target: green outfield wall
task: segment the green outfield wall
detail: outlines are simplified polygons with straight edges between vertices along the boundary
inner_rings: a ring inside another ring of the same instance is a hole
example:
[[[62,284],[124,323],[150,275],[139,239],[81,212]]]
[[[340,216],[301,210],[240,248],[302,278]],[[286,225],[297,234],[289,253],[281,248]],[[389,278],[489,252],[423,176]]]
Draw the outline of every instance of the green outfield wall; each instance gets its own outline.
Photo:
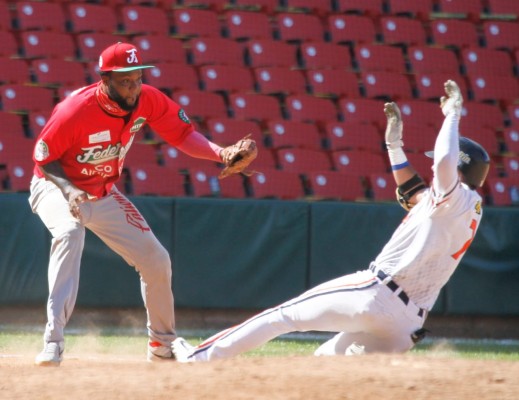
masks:
[[[131,197],[161,242],[170,252],[174,268],[173,286],[177,307],[257,309],[276,305],[323,281],[367,267],[383,246],[406,213],[396,204],[256,200],[232,200],[193,198]],[[519,315],[519,208],[486,207],[479,231],[471,247],[449,283],[443,290],[433,311],[438,314]],[[50,236],[38,217],[31,213],[25,193],[5,193],[0,195],[0,305],[37,305],[45,303],[47,294],[47,268]],[[138,274],[94,235],[88,231],[82,263],[78,305],[92,307],[129,307],[142,306]]]

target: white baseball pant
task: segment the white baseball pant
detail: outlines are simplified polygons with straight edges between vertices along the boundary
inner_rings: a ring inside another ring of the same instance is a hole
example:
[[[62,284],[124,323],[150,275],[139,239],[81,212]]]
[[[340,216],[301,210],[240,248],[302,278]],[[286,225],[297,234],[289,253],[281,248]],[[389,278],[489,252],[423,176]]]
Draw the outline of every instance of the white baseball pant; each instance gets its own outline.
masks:
[[[381,352],[405,352],[414,346],[411,334],[422,327],[426,316],[419,313],[419,308],[411,302],[406,305],[398,296],[398,292],[394,292],[378,279],[371,270],[364,270],[329,281],[318,286],[287,302],[258,314],[239,325],[218,333],[196,347],[189,358],[195,361],[205,361],[228,358],[253,349],[283,334],[296,331],[303,332],[307,331],[340,332],[316,350],[315,355],[344,355],[349,346],[355,343],[363,347],[366,353]]]
[[[84,247],[85,227],[90,230],[140,273],[141,292],[147,312],[147,326],[150,339],[169,346],[175,338],[174,302],[171,285],[172,271],[169,254],[157,239],[142,216],[131,202],[114,187],[109,195],[97,201],[88,201],[80,204],[81,220],[74,218],[69,211],[69,205],[59,188],[51,182],[34,177],[31,183],[31,194],[29,200],[32,209],[41,219],[52,235],[48,273],[49,296],[47,306],[47,323],[44,336],[45,342],[64,341],[64,329],[71,316],[76,301],[79,283],[81,255]]]

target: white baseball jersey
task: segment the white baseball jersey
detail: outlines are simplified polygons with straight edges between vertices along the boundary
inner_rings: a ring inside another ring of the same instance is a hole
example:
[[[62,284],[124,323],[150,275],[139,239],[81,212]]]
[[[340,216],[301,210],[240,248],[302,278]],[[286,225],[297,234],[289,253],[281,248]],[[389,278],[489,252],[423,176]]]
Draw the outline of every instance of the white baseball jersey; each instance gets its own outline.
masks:
[[[481,198],[477,192],[470,189],[464,184],[459,183],[451,193],[444,198],[434,195],[433,190],[429,189],[424,197],[408,214],[375,260],[376,267],[382,270],[392,277],[395,282],[399,285],[418,306],[430,310],[433,306],[441,289],[451,276],[474,237],[482,216]]]

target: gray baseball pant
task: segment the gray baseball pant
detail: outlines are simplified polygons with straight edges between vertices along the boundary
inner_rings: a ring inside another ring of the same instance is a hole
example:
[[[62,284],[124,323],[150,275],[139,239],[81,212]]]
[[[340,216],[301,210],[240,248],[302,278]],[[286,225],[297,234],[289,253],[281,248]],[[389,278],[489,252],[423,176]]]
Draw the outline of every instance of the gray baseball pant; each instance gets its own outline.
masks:
[[[175,338],[174,300],[171,286],[172,270],[169,254],[157,239],[142,216],[131,202],[114,187],[109,195],[99,200],[85,202],[80,205],[81,220],[74,218],[69,211],[69,205],[59,188],[51,182],[34,177],[31,183],[31,192],[29,200],[32,209],[41,219],[52,235],[48,273],[49,295],[47,305],[47,323],[44,336],[44,342],[64,341],[64,329],[71,316],[76,301],[79,283],[81,255],[84,247],[85,227],[91,231],[140,273],[141,292],[147,312],[147,326],[150,339],[169,346]]]

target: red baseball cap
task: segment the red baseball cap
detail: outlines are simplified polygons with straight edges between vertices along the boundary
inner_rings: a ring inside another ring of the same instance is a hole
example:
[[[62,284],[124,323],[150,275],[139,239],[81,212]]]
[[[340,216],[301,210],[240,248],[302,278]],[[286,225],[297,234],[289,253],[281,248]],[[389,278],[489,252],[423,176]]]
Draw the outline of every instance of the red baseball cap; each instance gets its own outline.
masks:
[[[151,65],[142,65],[142,61],[138,50],[133,44],[119,42],[106,48],[101,54],[99,58],[99,71],[106,72],[112,71],[117,72],[126,72],[140,69],[153,68]]]

